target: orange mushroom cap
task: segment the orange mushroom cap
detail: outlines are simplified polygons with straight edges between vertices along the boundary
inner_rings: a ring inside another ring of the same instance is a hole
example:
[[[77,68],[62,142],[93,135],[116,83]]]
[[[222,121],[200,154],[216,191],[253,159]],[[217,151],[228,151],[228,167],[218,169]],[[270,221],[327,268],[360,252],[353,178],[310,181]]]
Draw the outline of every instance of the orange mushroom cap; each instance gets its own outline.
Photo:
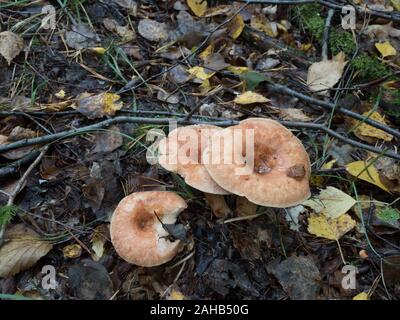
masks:
[[[309,181],[311,170],[309,157],[302,144],[288,129],[274,120],[259,118],[250,118],[243,121],[239,124],[222,130],[213,135],[208,146],[204,151],[205,166],[209,174],[220,186],[232,193],[245,197],[250,201],[258,205],[283,208],[293,206],[302,202],[310,196]],[[254,142],[249,138],[253,136]]]
[[[177,217],[187,206],[186,201],[174,192],[166,191],[146,191],[142,192],[133,193],[122,199],[115,210],[111,220],[110,230],[111,240],[118,254],[125,260],[129,262],[140,266],[147,267],[158,266],[171,260],[179,251],[182,248],[180,240],[173,241],[169,241],[167,237],[168,233],[164,228],[162,224],[171,224],[175,223]]]
[[[180,127],[171,131],[167,138],[161,140],[158,147],[159,152],[158,163],[166,170],[177,173],[182,176],[187,184],[199,190],[207,193],[224,195],[229,193],[217,184],[208,173],[204,166],[202,159],[202,154],[204,149],[207,145],[211,136],[222,129],[218,127],[209,125],[189,125],[191,126]]]

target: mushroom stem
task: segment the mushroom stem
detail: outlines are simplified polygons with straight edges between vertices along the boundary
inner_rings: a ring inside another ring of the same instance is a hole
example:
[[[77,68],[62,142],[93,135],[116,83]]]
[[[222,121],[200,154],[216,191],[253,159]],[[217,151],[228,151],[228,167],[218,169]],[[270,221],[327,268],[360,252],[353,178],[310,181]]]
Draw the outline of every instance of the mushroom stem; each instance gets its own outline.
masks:
[[[223,195],[212,194],[208,193],[204,193],[207,202],[210,206],[213,213],[217,218],[226,218],[231,212],[231,210],[226,203]]]

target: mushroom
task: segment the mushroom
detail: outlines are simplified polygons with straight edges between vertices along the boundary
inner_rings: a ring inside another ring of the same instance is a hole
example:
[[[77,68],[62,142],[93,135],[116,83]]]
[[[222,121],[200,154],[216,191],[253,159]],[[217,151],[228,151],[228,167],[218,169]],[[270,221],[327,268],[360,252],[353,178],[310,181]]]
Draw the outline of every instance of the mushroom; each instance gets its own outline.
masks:
[[[227,128],[215,133],[203,153],[203,159],[207,159],[205,166],[212,178],[222,187],[232,193],[245,197],[250,201],[258,205],[281,208],[294,206],[302,202],[310,196],[309,181],[311,169],[309,157],[302,144],[288,129],[274,120],[261,118],[250,118],[243,121],[238,125]]]
[[[210,176],[204,166],[202,154],[211,136],[222,129],[218,127],[210,125],[189,125],[191,126],[180,127],[171,131],[167,138],[160,141],[159,145],[159,149],[158,163],[166,170],[177,173],[182,176],[187,184],[205,193],[206,199],[211,208],[213,213],[219,218],[227,216],[230,212],[223,196],[229,194],[229,192],[220,187]]]
[[[170,241],[168,237],[169,233],[165,230],[163,225],[174,224],[178,215],[187,207],[186,202],[180,196],[173,192],[167,191],[145,191],[131,194],[122,199],[115,210],[111,220],[110,230],[111,240],[118,254],[125,260],[129,262],[140,266],[147,267],[158,266],[171,260],[180,250],[182,247],[180,240]]]
[[[224,195],[229,193],[218,185],[210,176],[204,166],[202,159],[202,153],[208,142],[211,136],[222,129],[218,127],[209,125],[189,125],[191,126],[180,127],[171,131],[167,138],[160,141],[158,149],[159,150],[158,163],[166,170],[177,173],[182,176],[187,184],[197,189],[206,193]]]

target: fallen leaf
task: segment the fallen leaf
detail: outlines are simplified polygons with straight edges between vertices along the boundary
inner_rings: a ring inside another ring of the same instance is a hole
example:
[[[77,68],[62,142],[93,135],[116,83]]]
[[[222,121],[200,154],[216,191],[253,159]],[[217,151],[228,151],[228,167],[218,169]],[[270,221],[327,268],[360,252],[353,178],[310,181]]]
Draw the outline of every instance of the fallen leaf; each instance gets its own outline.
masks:
[[[116,33],[123,38],[124,41],[129,41],[133,40],[137,37],[136,36],[135,32],[131,29],[129,25],[123,26],[119,25],[119,24],[116,20],[107,18],[103,20],[103,23],[107,30],[111,31]]]
[[[169,93],[161,89],[157,91],[157,98],[158,100],[173,104],[175,104],[179,103],[180,99],[179,98],[179,92],[177,93]]]
[[[109,153],[117,149],[122,146],[123,142],[123,137],[118,126],[112,126],[104,132],[95,133],[94,136],[95,144],[92,153],[95,154],[99,153],[102,154]]]
[[[307,78],[307,84],[311,91],[317,92],[318,90],[321,94],[326,93],[328,88],[332,88],[340,79],[342,75],[344,68],[346,64],[345,59],[345,55],[342,51],[332,58],[334,59],[313,63],[309,68]]]
[[[199,17],[203,16],[206,12],[208,7],[207,0],[187,0],[187,4],[188,6],[195,15]]]
[[[380,139],[386,141],[391,141],[393,138],[393,136],[380,129],[374,127],[364,122],[358,121],[354,121],[356,127],[354,130],[354,134],[360,139],[369,142],[375,142],[369,138],[375,138]],[[385,118],[375,111],[371,113],[367,111],[362,115],[365,117],[386,125]]]
[[[274,275],[292,300],[313,300],[317,299],[320,288],[319,282],[321,278],[320,273],[315,263],[311,257],[305,256],[292,256],[275,265],[269,264],[267,267],[268,272]]]
[[[338,160],[334,159],[330,161],[325,163],[322,165],[322,169],[323,169],[327,170],[332,168],[333,166],[337,161]]]
[[[245,24],[243,18],[240,14],[239,14],[235,16],[229,24],[228,27],[228,29],[233,39],[237,39],[241,34],[244,28]]]
[[[154,20],[148,19],[143,19],[139,21],[138,27],[138,31],[141,36],[150,41],[159,42],[168,40],[169,36],[169,32],[168,27],[165,23],[160,23]]]
[[[251,91],[253,90],[261,83],[269,80],[270,79],[261,73],[256,71],[250,71],[242,74],[241,77],[242,80],[245,81],[246,87],[246,89]]]
[[[278,33],[278,28],[276,23],[268,21],[268,20],[265,15],[261,14],[254,14],[256,15],[252,15],[250,23],[251,27],[257,30],[261,31],[265,33],[269,36],[274,38],[277,37]]]
[[[82,253],[82,247],[78,244],[72,244],[66,246],[62,249],[64,257],[67,258],[72,259],[80,257]]]
[[[283,119],[291,121],[297,121],[308,122],[313,120],[312,118],[306,115],[302,109],[294,108],[273,108],[273,109],[278,111],[278,112],[283,118]]]
[[[99,261],[102,256],[103,256],[104,252],[104,247],[108,237],[108,227],[105,223],[101,225],[97,226],[94,230],[91,241],[92,245],[92,247],[91,247],[94,252],[95,253],[91,255],[94,261]]]
[[[393,159],[386,157],[380,157],[374,164],[375,168],[378,170],[380,179],[383,184],[392,192],[400,193],[400,163]]]
[[[226,204],[224,196],[216,194],[204,193],[205,197],[206,200],[209,205],[210,206],[213,213],[217,218],[226,218],[231,212],[231,211],[227,204]]]
[[[339,240],[342,236],[355,227],[356,223],[348,214],[344,214],[339,217],[335,219],[328,219],[325,215],[321,214],[311,214],[308,220],[308,232],[319,237],[321,237],[332,240]]]
[[[250,69],[247,67],[233,66],[231,65],[227,67],[227,70],[233,73],[238,75],[243,74],[249,71]]]
[[[395,10],[400,11],[400,0],[390,0],[391,3],[395,9]]]
[[[184,300],[186,299],[185,295],[181,292],[174,289],[173,289],[168,296],[167,300]]]
[[[77,103],[75,107],[78,111],[90,119],[100,118],[107,115],[109,116],[113,115],[122,108],[124,102],[119,101],[120,97],[119,95],[111,93],[99,93],[101,94],[93,95],[83,94]]]
[[[393,56],[397,54],[396,49],[391,45],[389,41],[385,41],[384,43],[375,43],[375,46],[377,49],[381,54],[383,58],[390,56]]]
[[[257,205],[251,202],[246,198],[245,197],[237,196],[236,201],[236,209],[238,216],[244,217],[242,216],[248,216],[255,215],[257,210]]]
[[[368,293],[366,292],[362,292],[358,294],[351,299],[353,300],[370,300],[369,297]]]
[[[252,91],[247,91],[237,96],[234,100],[234,102],[241,105],[253,104],[254,103],[265,103],[271,101],[260,94],[257,93]]]
[[[6,233],[5,238],[9,240],[0,247],[0,277],[10,277],[33,266],[39,259],[47,254],[51,250],[53,246],[50,242],[42,240],[36,232],[28,228],[23,224],[18,224],[9,228],[9,229]]]
[[[22,38],[18,35],[10,31],[5,31],[0,33],[0,53],[6,60],[8,64],[9,66],[16,55],[17,57],[24,47],[24,42]]]
[[[356,161],[346,165],[346,169],[348,173],[349,173],[355,177],[373,184],[377,186],[383,190],[390,193],[390,192],[386,187],[381,181],[377,169],[373,166],[375,165],[367,165],[370,164],[366,161]]]
[[[64,99],[66,94],[64,90],[62,89],[56,93],[55,92],[55,96],[59,99]]]
[[[212,43],[206,47],[207,48],[203,50],[199,55],[200,58],[204,60],[213,53],[215,48],[215,45],[216,44]]]
[[[17,125],[11,132],[8,137],[4,136],[5,135],[0,135],[0,144],[6,144],[20,140],[32,138],[37,136],[36,132],[30,129],[21,127]],[[8,151],[0,154],[5,158],[12,160],[17,160],[23,158],[34,150],[35,146],[27,146],[29,147],[24,147]]]
[[[392,27],[392,22],[389,23],[385,25],[374,24],[376,25],[370,25],[365,29],[363,33],[368,35],[371,39],[377,39],[381,41],[385,41],[386,40],[390,37],[400,37],[400,29],[395,29],[397,28]]]
[[[66,42],[68,46],[74,49],[80,50],[86,48],[92,47],[96,47],[100,41],[99,36],[90,29],[87,25],[83,24],[79,24],[77,25],[73,25],[71,31],[66,32],[65,37]]]
[[[198,79],[203,81],[208,79],[212,77],[215,73],[216,72],[209,71],[202,67],[196,66],[187,70],[188,73],[194,76]]]
[[[299,215],[304,212],[305,208],[301,205],[297,205],[297,206],[289,208],[288,208],[284,211],[286,211],[285,219],[289,222],[289,226],[291,230],[295,231],[299,231],[300,226],[299,221]]]
[[[325,189],[321,190],[319,195],[303,202],[302,205],[310,207],[317,213],[322,213],[328,218],[334,219],[339,217],[344,214],[349,210],[356,204],[356,200],[340,190],[333,187],[329,186]]]

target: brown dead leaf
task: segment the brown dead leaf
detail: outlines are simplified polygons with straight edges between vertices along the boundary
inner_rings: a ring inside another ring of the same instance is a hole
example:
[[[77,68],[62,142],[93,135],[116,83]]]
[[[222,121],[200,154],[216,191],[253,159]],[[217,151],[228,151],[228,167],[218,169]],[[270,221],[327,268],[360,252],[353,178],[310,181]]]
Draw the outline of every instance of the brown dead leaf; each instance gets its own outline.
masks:
[[[78,111],[90,119],[101,118],[101,117],[114,115],[117,111],[121,109],[123,105],[123,101],[119,101],[120,97],[119,95],[110,93],[102,93],[95,95],[91,95],[87,93],[81,95],[75,107]]]
[[[36,232],[22,224],[18,224],[11,227],[7,232],[5,238],[10,240],[0,247],[0,277],[9,277],[29,268],[35,264],[40,258],[44,256],[52,249],[53,245],[49,242],[43,241]]]
[[[103,256],[104,252],[104,246],[108,238],[109,230],[108,226],[105,224],[103,224],[96,227],[92,236],[91,242],[92,244],[92,249],[95,253],[91,255],[94,261],[99,261],[102,256]]]
[[[12,60],[17,56],[18,56],[24,47],[24,42],[22,38],[18,35],[12,32],[8,31],[5,31],[0,33],[0,55],[2,55],[6,60],[8,64],[9,65],[10,65]]]
[[[148,19],[143,19],[139,21],[138,27],[138,31],[141,36],[150,41],[159,42],[168,40],[169,36],[169,32],[168,27],[165,23],[160,23],[154,20]]]
[[[331,88],[339,81],[342,75],[344,68],[346,64],[345,60],[345,56],[343,52],[339,52],[333,59],[314,63],[309,67],[307,78],[307,85],[309,86],[310,90],[315,92],[317,91],[322,94],[327,93],[326,89]]]

